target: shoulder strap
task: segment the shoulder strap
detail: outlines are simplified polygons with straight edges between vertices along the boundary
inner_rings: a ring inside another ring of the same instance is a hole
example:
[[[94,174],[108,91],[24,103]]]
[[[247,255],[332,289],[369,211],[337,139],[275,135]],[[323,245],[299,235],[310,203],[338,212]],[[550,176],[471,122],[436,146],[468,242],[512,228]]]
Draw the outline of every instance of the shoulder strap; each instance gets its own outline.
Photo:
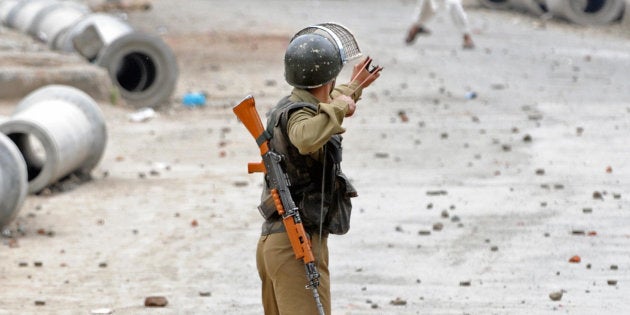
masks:
[[[317,110],[316,106],[310,103],[304,102],[296,102],[290,101],[288,96],[280,101],[276,107],[272,111],[269,117],[269,121],[267,123],[267,128],[260,137],[266,137],[260,141],[263,142],[272,138],[273,136],[273,130],[279,123],[282,131],[285,137],[288,137],[286,128],[288,123],[288,119],[291,113],[296,110],[306,107],[313,110]]]

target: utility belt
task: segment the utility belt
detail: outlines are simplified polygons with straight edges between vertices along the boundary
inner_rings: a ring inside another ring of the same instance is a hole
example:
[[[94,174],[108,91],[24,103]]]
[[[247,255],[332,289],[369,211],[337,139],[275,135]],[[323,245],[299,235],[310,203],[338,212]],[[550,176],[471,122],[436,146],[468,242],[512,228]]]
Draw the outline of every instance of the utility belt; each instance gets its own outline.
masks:
[[[281,218],[276,219],[278,220],[266,221],[263,223],[262,228],[261,236],[264,236],[272,234],[281,233],[286,233],[286,230]],[[306,229],[307,234],[312,237],[314,235],[319,235],[319,231],[311,231]],[[328,237],[329,232],[325,231],[322,231],[321,237],[324,238]]]

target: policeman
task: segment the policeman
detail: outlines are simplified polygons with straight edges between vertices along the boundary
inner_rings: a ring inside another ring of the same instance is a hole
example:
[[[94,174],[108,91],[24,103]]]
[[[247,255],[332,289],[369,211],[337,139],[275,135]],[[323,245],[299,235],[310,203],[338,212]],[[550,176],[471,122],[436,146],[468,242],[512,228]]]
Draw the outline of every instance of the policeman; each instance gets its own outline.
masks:
[[[342,125],[344,119],[353,115],[363,90],[379,77],[382,67],[370,67],[372,61],[368,56],[354,66],[350,83],[336,86],[335,82],[344,65],[343,47],[328,36],[316,33],[310,33],[294,37],[288,46],[284,59],[286,80],[293,88],[290,95],[284,97],[270,113],[267,122],[267,131],[271,133],[270,148],[284,156],[284,166],[289,178],[291,194],[300,212],[304,227],[311,238],[312,248],[320,275],[319,295],[326,315],[331,313],[330,281],[328,265],[329,261],[327,239],[328,234],[343,234],[348,232],[351,206],[350,198],[356,196],[356,192],[341,170],[341,135],[346,130]],[[257,248],[257,267],[262,283],[262,297],[265,314],[319,314],[311,291],[305,289],[306,280],[304,263],[295,259],[294,253],[281,219],[276,211],[266,182],[264,186],[259,210],[265,218]]]

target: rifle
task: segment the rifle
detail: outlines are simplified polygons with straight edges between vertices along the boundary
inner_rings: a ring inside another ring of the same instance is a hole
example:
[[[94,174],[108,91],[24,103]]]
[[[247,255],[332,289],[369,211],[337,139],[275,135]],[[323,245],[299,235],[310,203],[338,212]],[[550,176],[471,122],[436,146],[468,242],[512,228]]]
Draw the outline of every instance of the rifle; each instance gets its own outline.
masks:
[[[325,315],[317,290],[320,275],[317,270],[311,244],[303,225],[296,205],[291,196],[289,188],[290,184],[288,176],[281,166],[283,156],[269,149],[269,135],[263,126],[260,117],[255,108],[255,101],[253,96],[249,95],[233,108],[233,112],[243,123],[250,133],[257,141],[263,161],[256,163],[248,163],[248,173],[261,172],[266,174],[271,186],[271,192],[277,212],[281,217],[294,253],[297,260],[302,260],[305,266],[307,280],[306,289],[311,289],[320,315]]]

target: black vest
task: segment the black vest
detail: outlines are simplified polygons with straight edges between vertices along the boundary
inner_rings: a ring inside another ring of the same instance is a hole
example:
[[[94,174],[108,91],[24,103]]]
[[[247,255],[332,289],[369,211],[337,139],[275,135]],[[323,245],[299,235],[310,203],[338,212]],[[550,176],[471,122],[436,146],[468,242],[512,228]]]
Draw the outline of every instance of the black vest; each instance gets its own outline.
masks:
[[[287,129],[288,120],[292,112],[306,107],[316,111],[315,105],[303,102],[292,102],[285,96],[269,114],[267,125],[267,132],[272,136],[269,141],[270,149],[284,156],[282,165],[289,179],[291,195],[299,210],[305,229],[310,233],[317,233],[322,224],[322,233],[345,234],[349,228],[349,224],[351,208],[350,198],[357,195],[356,191],[341,171],[340,164],[342,158],[341,135],[333,135],[323,148],[322,158],[316,159],[308,155],[302,155],[289,139]],[[263,226],[263,234],[284,231],[280,227],[279,231],[272,231],[272,226],[279,227],[273,223],[280,220],[270,196],[268,182],[266,178],[259,209],[267,221]]]

